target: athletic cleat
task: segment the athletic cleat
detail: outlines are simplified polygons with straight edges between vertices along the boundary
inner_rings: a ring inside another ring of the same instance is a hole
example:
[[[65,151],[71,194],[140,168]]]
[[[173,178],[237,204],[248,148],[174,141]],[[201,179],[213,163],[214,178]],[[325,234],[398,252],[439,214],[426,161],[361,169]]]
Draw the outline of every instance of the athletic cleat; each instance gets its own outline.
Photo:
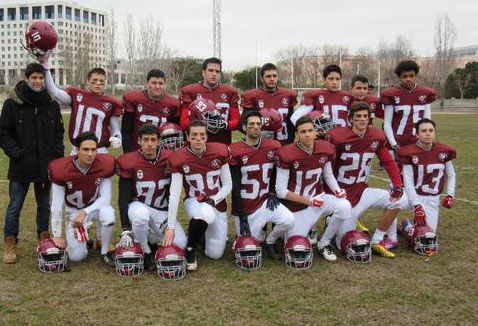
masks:
[[[323,256],[325,260],[333,262],[332,261],[337,261],[337,257],[333,252],[332,247],[330,244],[322,248],[318,248],[319,253]]]
[[[370,234],[370,232],[368,228],[361,222],[360,221],[359,219],[357,222],[357,230],[359,231],[366,232],[364,233]]]
[[[109,252],[101,256],[101,258],[104,263],[109,267],[115,268],[115,263],[114,254],[111,252]]]
[[[188,247],[187,247],[185,251],[186,255],[186,259],[187,263],[186,268],[188,271],[193,271],[197,270],[197,262],[196,258],[197,250],[196,248]]]
[[[316,245],[318,241],[317,230],[310,230],[307,237],[308,237],[309,241],[311,245],[311,246]]]
[[[380,242],[387,250],[395,249],[399,246],[399,242],[396,240],[394,241],[387,238]]]
[[[372,249],[374,252],[382,257],[387,258],[395,258],[395,254],[394,254],[385,248],[383,244],[383,241],[382,241],[379,243],[372,244]]]
[[[145,253],[144,256],[144,270],[147,271],[153,271],[155,269],[155,265],[152,261],[152,254],[150,253]]]
[[[280,260],[284,257],[283,256],[275,243],[271,244],[269,244],[265,243],[264,246],[267,252],[269,257],[274,260]]]

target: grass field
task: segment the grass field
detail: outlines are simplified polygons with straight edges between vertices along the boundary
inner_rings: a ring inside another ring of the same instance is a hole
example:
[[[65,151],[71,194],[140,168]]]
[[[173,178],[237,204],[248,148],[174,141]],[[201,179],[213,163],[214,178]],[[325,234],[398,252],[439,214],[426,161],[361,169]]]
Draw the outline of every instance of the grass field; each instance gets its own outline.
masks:
[[[230,248],[222,260],[212,261],[199,254],[198,271],[189,274],[181,282],[164,282],[154,272],[134,279],[122,279],[100,262],[99,252],[93,251],[85,262],[70,264],[71,272],[51,275],[40,273],[36,267],[35,203],[32,189],[28,194],[21,217],[21,228],[19,238],[20,261],[13,265],[0,264],[0,325],[293,325],[478,325],[478,205],[478,156],[477,145],[478,115],[435,115],[438,126],[438,140],[457,146],[458,157],[454,162],[458,177],[456,197],[474,201],[476,204],[458,201],[451,211],[441,210],[439,229],[440,252],[429,262],[408,250],[403,240],[396,259],[390,260],[374,256],[371,265],[355,265],[341,258],[336,263],[327,263],[315,253],[314,264],[310,270],[302,272],[287,269],[283,263],[266,259],[263,269],[249,273],[234,267]],[[0,158],[0,224],[3,229],[6,207],[8,203],[7,160],[2,151]],[[368,227],[376,225],[380,211],[369,211],[363,218]],[[371,186],[386,188],[389,183],[371,178]],[[384,173],[374,168],[373,175],[387,177]],[[114,189],[114,206],[117,199],[117,189]],[[402,212],[401,216],[411,216],[410,212]],[[1,242],[0,250],[3,255],[4,244]],[[232,223],[230,223],[230,238],[232,238]],[[119,235],[119,221],[115,231]]]

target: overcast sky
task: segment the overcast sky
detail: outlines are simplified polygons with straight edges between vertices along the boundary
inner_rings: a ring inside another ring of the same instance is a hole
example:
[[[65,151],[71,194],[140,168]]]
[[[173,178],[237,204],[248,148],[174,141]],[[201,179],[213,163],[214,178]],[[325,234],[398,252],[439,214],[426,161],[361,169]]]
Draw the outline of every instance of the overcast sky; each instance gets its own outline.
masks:
[[[237,70],[256,63],[261,64],[268,61],[275,61],[277,52],[281,49],[295,45],[308,45],[339,44],[347,46],[352,50],[361,47],[370,47],[375,49],[380,41],[392,41],[401,33],[411,40],[413,49],[420,55],[432,55],[434,51],[434,27],[436,18],[441,14],[447,13],[455,25],[458,37],[455,46],[478,45],[478,1],[473,0],[325,0],[222,0],[222,54],[225,70]],[[78,4],[108,11],[113,6],[117,17],[120,43],[124,37],[124,23],[129,12],[137,19],[145,19],[151,16],[161,21],[164,30],[163,35],[165,44],[182,55],[195,56],[202,58],[212,55],[212,0],[102,0],[77,0]],[[29,3],[50,2],[45,0],[29,1],[22,0]],[[6,3],[17,3],[18,1],[7,0]]]

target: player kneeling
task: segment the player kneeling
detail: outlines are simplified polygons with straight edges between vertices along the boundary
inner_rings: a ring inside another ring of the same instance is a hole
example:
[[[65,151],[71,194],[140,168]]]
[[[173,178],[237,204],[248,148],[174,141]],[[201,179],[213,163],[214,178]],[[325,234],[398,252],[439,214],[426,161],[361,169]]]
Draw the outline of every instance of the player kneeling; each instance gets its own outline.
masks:
[[[171,183],[171,175],[167,166],[167,160],[171,153],[170,151],[159,147],[160,141],[160,133],[159,128],[151,124],[142,125],[138,132],[139,137],[138,141],[140,149],[134,152],[130,152],[119,157],[117,161],[120,178],[119,185],[119,206],[123,231],[119,245],[124,248],[133,246],[133,240],[139,243],[144,254],[144,269],[149,270],[154,269],[151,249],[148,243],[148,232],[150,228],[154,234],[161,242],[164,237],[168,213],[169,188]],[[180,223],[176,221],[174,225],[176,230],[175,245],[184,249],[186,245],[186,237]]]
[[[53,241],[58,248],[68,248],[68,256],[71,261],[80,261],[86,258],[88,251],[86,243],[89,239],[88,230],[94,220],[101,224],[101,236],[102,244],[101,249],[102,261],[110,267],[114,267],[113,253],[108,252],[114,229],[115,221],[114,209],[111,205],[111,179],[115,171],[115,158],[109,154],[96,154],[98,140],[92,132],[85,132],[76,138],[75,142],[78,146],[77,156],[68,157],[56,159],[49,164],[49,173],[52,183],[52,223]],[[67,218],[66,227],[66,242],[62,235],[62,207],[65,202]]]

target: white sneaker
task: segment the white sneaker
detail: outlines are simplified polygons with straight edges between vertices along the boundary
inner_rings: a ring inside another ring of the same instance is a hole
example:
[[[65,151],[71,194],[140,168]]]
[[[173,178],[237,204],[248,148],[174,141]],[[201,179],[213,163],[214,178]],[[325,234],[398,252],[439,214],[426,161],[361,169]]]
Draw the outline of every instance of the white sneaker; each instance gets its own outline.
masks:
[[[319,253],[323,256],[325,260],[330,261],[336,261],[337,259],[337,257],[332,250],[332,248],[330,244],[322,248],[318,248]]]
[[[196,255],[197,249],[195,248],[187,247],[185,253],[186,251],[186,261],[187,259],[186,269],[189,271],[193,271],[197,270],[197,264]]]

